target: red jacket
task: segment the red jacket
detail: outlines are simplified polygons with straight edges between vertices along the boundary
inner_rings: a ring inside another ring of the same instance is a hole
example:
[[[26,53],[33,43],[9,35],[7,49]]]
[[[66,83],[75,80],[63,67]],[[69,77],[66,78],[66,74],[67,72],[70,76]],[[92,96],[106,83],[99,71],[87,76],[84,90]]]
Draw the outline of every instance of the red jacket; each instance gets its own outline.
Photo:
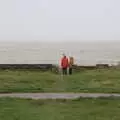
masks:
[[[63,68],[67,68],[69,66],[68,59],[67,57],[63,57],[61,61],[61,67]]]

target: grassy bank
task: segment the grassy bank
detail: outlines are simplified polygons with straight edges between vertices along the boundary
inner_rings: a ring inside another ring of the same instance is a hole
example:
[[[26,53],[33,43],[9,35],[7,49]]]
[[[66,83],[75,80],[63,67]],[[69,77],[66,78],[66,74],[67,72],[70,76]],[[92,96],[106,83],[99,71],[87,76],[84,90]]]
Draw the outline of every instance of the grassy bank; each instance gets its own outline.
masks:
[[[0,100],[0,120],[26,120],[24,119],[33,120],[119,120],[120,118],[120,100],[118,99],[89,99],[71,100],[32,100],[14,99],[7,98],[3,98],[1,99]]]
[[[71,76],[64,76],[63,78],[59,75],[49,72],[31,71],[5,71],[1,70],[0,73],[0,90],[1,94],[3,92],[97,92],[120,93],[120,71],[115,69],[107,70],[103,69],[105,70],[87,70],[75,73]]]

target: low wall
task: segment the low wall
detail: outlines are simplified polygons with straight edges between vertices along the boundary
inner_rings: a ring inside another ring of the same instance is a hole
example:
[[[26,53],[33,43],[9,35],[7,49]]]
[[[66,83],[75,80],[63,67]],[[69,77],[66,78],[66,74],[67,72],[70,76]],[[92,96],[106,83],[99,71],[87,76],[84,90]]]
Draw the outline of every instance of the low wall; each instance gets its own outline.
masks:
[[[57,66],[50,64],[0,64],[0,69],[4,69],[4,70],[8,69],[6,70],[11,69],[32,69],[45,70],[48,71],[46,70],[50,70],[56,73],[60,72],[59,71],[59,70],[58,66]],[[103,68],[110,68],[110,66],[106,64],[98,64],[95,66],[81,66],[75,65],[74,64],[73,69],[78,71],[81,70],[87,69],[88,70],[98,69]]]
[[[81,66],[75,65],[74,64],[73,69],[79,70],[80,69],[86,69],[90,70],[95,69],[108,68],[109,68],[111,67],[107,64],[97,64],[94,66]]]
[[[47,70],[52,70],[53,65],[51,64],[0,64],[0,69],[34,69]]]

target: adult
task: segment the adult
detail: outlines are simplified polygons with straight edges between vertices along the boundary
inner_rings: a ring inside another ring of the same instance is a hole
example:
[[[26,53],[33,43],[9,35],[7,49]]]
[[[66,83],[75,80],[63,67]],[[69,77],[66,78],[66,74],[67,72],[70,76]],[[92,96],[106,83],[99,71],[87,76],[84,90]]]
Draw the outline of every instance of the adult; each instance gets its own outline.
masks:
[[[73,57],[69,57],[69,75],[72,75],[72,71],[74,63],[74,58]]]
[[[67,75],[67,70],[69,65],[68,61],[68,57],[67,59],[66,55],[63,55],[63,59],[62,57],[61,62],[62,71],[63,75]]]

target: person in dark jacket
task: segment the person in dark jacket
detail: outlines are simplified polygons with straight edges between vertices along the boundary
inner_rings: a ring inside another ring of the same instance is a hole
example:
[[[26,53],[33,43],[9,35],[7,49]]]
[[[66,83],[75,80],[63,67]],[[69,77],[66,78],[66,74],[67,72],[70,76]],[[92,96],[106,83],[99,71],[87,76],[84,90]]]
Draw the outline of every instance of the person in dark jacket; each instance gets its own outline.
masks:
[[[67,75],[67,70],[69,65],[68,60],[68,58],[66,56],[65,54],[61,60],[61,64],[62,70],[63,75]]]

